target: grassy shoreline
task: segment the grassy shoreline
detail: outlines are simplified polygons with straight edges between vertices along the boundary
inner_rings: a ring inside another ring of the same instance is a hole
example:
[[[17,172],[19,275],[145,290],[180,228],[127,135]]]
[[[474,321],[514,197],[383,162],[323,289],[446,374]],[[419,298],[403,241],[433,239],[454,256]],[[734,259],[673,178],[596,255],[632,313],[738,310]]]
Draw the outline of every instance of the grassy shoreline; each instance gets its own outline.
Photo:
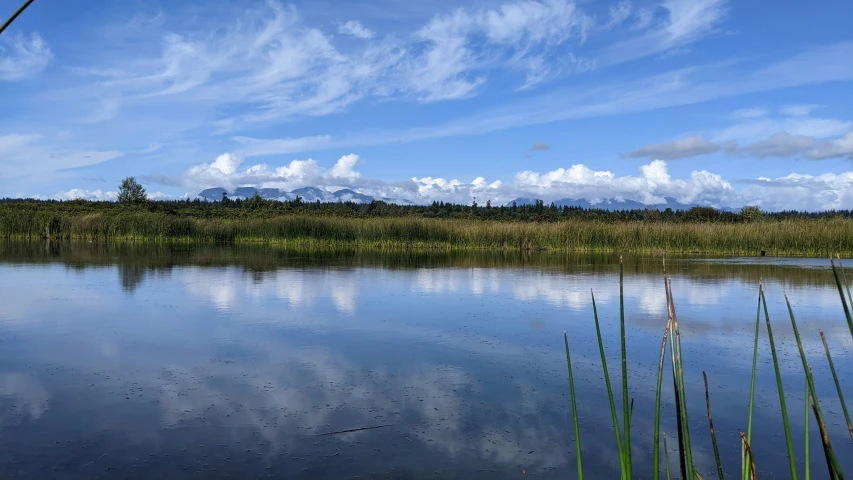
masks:
[[[0,238],[21,240],[46,239],[102,241],[156,241],[243,244],[273,244],[291,246],[440,250],[542,250],[584,252],[683,253],[758,255],[763,251],[770,256],[827,256],[832,254],[853,258],[853,220],[842,218],[818,219],[798,219],[736,223],[633,221],[618,222],[570,218],[550,222],[402,217],[357,218],[296,213],[244,218],[202,218],[141,210],[95,212],[32,212],[7,209],[0,212]]]

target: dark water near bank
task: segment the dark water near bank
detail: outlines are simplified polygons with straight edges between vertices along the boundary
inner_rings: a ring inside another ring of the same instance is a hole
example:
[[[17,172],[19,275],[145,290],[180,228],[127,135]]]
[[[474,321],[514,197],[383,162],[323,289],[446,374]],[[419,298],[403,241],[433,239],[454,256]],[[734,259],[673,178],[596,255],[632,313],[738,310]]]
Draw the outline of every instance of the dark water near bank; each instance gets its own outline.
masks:
[[[520,479],[525,468],[529,478],[574,478],[576,473],[570,404],[562,331],[567,328],[572,348],[586,474],[590,478],[618,478],[618,462],[596,342],[589,291],[595,289],[613,382],[619,385],[618,258],[610,255],[443,253],[297,252],[277,249],[0,243],[0,478],[363,478]],[[708,373],[714,420],[726,472],[733,477],[739,468],[739,431],[745,430],[758,280],[764,279],[786,390],[799,467],[803,469],[804,379],[782,293],[790,296],[815,376],[831,439],[846,472],[853,476],[853,451],[817,329],[825,331],[848,400],[853,399],[853,345],[827,259],[686,259],[668,260],[681,325],[695,463],[705,478],[714,478],[714,464],[705,409],[702,370]],[[651,449],[656,369],[666,312],[660,259],[626,257],[625,276],[630,393],[635,400],[632,435],[635,478],[651,478]],[[762,321],[753,444],[761,478],[788,478],[785,442],[769,347]],[[811,419],[812,478],[827,478],[818,432]],[[664,377],[663,429],[671,439],[676,433],[669,375]],[[332,432],[375,426],[383,428],[327,435]]]

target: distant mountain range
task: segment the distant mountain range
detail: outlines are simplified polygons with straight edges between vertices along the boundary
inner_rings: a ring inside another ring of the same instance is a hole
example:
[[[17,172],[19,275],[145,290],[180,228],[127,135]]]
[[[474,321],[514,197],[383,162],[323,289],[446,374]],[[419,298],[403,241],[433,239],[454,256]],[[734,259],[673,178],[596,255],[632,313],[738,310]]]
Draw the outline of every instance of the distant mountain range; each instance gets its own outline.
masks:
[[[340,202],[351,201],[357,203],[369,203],[376,199],[372,196],[360,193],[350,189],[341,189],[333,192],[314,187],[304,187],[289,191],[273,188],[239,187],[230,192],[223,188],[213,188],[205,189],[197,195],[201,198],[211,200],[221,200],[224,192],[231,199],[241,198],[246,199],[251,198],[257,194],[266,199],[289,200],[295,200],[298,195],[304,202]],[[698,205],[681,203],[670,197],[665,197],[665,203],[652,205],[647,205],[642,202],[631,200],[607,199],[594,203],[584,199],[573,199],[565,198],[554,202],[557,207],[567,206],[588,209],[622,210],[645,209],[665,210],[667,208],[674,210],[686,210]],[[505,206],[518,205],[535,205],[535,199],[525,198],[518,198],[509,202]],[[404,199],[381,198],[377,200],[404,205],[412,205],[411,201]],[[736,211],[733,209],[723,208],[723,210]],[[545,205],[551,205],[546,200]]]
[[[566,198],[554,201],[555,205],[559,207],[567,206],[572,207],[579,207],[585,209],[600,209],[612,211],[617,210],[626,210],[649,209],[663,210],[670,208],[673,210],[685,210],[702,205],[680,203],[674,197],[664,197],[665,203],[649,205],[632,200],[607,199],[594,203],[584,199],[572,199]],[[523,198],[516,198],[505,205],[510,206],[514,203],[517,205],[531,205],[535,204],[535,199]],[[724,207],[719,210],[730,211],[738,211],[734,209]],[[550,206],[550,202],[545,202],[546,206]]]
[[[230,200],[240,198],[244,199],[253,198],[256,194],[266,199],[289,200],[295,200],[298,196],[305,202],[315,202],[319,200],[324,203],[331,202],[342,202],[351,201],[357,203],[370,203],[376,199],[372,196],[360,193],[350,189],[341,189],[333,192],[314,187],[304,187],[289,191],[273,188],[239,187],[230,192],[222,187],[205,189],[197,195],[201,198],[211,200],[221,200],[224,192]],[[378,199],[390,203],[404,205],[413,204],[409,200],[401,199],[383,198]]]

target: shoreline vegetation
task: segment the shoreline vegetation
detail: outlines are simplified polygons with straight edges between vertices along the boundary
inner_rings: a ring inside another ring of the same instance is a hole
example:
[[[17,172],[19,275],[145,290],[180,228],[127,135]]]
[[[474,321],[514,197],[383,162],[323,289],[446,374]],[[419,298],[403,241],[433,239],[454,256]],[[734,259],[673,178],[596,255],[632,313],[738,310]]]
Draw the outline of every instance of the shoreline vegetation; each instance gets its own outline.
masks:
[[[853,257],[853,211],[808,213],[794,212],[765,213],[751,206],[738,213],[695,207],[685,211],[630,210],[614,211],[548,206],[538,200],[535,205],[493,207],[436,203],[424,206],[398,205],[375,201],[367,204],[347,202],[326,204],[268,200],[257,197],[249,200],[195,201],[148,201],[129,203],[74,201],[0,200],[0,238],[24,240],[46,239],[102,241],[141,241],[243,244],[257,243],[290,246],[335,247],[377,249],[486,250],[626,252],[660,254],[729,254],[753,256],[830,256]]]

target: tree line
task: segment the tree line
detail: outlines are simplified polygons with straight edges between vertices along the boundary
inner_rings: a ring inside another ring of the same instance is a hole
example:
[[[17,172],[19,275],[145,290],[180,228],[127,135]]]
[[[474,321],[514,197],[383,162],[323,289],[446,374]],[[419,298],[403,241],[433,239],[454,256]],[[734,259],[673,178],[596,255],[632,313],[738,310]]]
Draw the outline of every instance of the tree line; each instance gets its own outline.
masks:
[[[816,212],[794,211],[765,212],[755,206],[747,206],[736,212],[698,206],[683,210],[632,209],[616,210],[562,206],[537,200],[533,204],[492,206],[490,201],[481,206],[475,202],[469,205],[435,201],[428,205],[403,205],[377,200],[368,203],[344,202],[325,203],[318,201],[309,203],[298,197],[292,200],[266,199],[258,195],[247,199],[226,197],[213,201],[199,199],[169,200],[148,200],[144,189],[134,178],[130,177],[123,181],[119,189],[118,202],[71,200],[0,199],[3,208],[22,208],[40,210],[52,210],[59,214],[81,214],[120,210],[139,210],[198,218],[225,218],[266,217],[299,213],[320,216],[359,217],[404,217],[474,219],[505,221],[551,222],[566,219],[586,219],[618,222],[631,221],[728,223],[798,219],[853,218],[853,210],[832,210]]]

